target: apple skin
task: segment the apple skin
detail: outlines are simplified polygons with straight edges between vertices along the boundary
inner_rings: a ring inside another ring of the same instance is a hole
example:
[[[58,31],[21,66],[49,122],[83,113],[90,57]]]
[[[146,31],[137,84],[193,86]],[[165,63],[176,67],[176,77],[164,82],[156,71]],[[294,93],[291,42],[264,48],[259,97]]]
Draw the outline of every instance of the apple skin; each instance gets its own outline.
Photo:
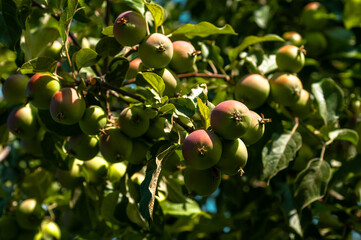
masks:
[[[305,58],[304,54],[301,49],[296,46],[292,45],[285,45],[278,50],[276,54],[276,62],[279,70],[281,71],[293,73],[298,73],[303,67],[305,63]]]
[[[119,114],[118,122],[120,130],[125,133],[128,137],[132,138],[136,138],[141,136],[146,133],[149,128],[150,121],[146,113],[141,107],[134,106],[132,107],[127,107],[121,111],[120,116]]]
[[[99,140],[97,136],[91,136],[84,134],[81,134],[73,136],[70,137],[68,142],[67,143],[66,148],[69,154],[80,160],[85,160],[83,161],[89,160],[96,156],[98,154],[99,150]]]
[[[246,132],[241,138],[246,145],[251,145],[259,141],[262,137],[264,133],[265,129],[265,123],[262,122],[262,117],[260,116],[255,112],[251,110],[250,109],[251,117],[251,122],[250,126],[247,130]]]
[[[35,199],[31,198],[25,200],[21,203],[20,204],[16,210],[15,214],[17,222],[21,228],[28,230],[37,230],[40,225],[44,215],[44,210],[42,209],[40,203]]]
[[[61,231],[59,227],[55,222],[48,220],[43,220],[41,224],[41,227],[43,235],[45,239],[54,239],[54,238],[58,240],[61,239]]]
[[[100,183],[105,180],[107,175],[109,164],[104,158],[100,157],[97,156],[90,160],[84,162],[83,166],[84,166],[86,171],[88,175],[88,181],[95,184]]]
[[[19,74],[16,74],[9,76],[2,85],[2,90],[3,96],[8,103],[11,104],[18,104],[25,103],[27,99],[26,96],[26,87],[28,83],[29,79],[26,75]]]
[[[33,105],[39,109],[49,109],[50,105],[50,102],[53,96],[56,92],[60,90],[61,86],[58,79],[51,75],[52,74],[39,73],[35,73],[29,80],[28,85],[27,83],[26,93],[27,97]]]
[[[36,137],[37,133],[39,129],[39,125],[37,119],[37,109],[29,104],[29,103],[22,107],[17,107],[13,109],[7,119],[7,124],[9,131],[15,135],[17,137],[23,139],[30,139]]]
[[[123,46],[133,46],[141,42],[145,38],[146,34],[146,23],[144,17],[140,13],[132,11],[127,11],[120,14],[116,19],[113,25],[113,31],[115,39]]]
[[[114,163],[109,166],[108,170],[107,179],[114,184],[120,181],[120,180],[125,174],[127,169],[127,165],[123,162],[118,162],[120,163]]]
[[[197,56],[197,52],[194,47],[190,42],[180,40],[178,41],[174,41],[173,44],[173,56],[171,61],[169,64],[170,68],[176,72],[177,74],[194,72],[195,70],[195,64]]]
[[[231,176],[241,172],[247,163],[248,155],[247,147],[246,146],[242,140],[238,138],[239,139],[231,140],[224,140],[222,143],[222,153],[220,161],[217,163],[215,167],[221,171],[221,173],[223,173]]]
[[[135,58],[129,62],[129,67],[126,74],[125,78],[127,79],[131,79],[136,78],[136,76],[140,70],[141,64],[142,62],[140,58]]]
[[[170,62],[172,58],[173,54],[173,45],[170,39],[166,36],[162,34],[158,33],[154,33],[147,36],[140,44],[138,50],[138,54],[144,65],[148,67],[157,69],[166,67]]]
[[[101,135],[100,140],[100,151],[105,159],[110,162],[114,163],[116,162],[120,162],[128,159],[132,152],[133,147],[132,140],[120,131],[120,129],[114,127],[108,129]]]
[[[270,86],[269,82],[266,78],[261,75],[257,74],[249,74],[240,79],[236,84],[235,91],[235,99],[243,103],[250,109],[255,109],[259,107],[265,103],[269,95],[270,91]]]
[[[302,43],[302,37],[298,32],[292,31],[287,31],[289,32],[285,32],[282,36],[285,40],[291,44],[296,46],[300,46]]]
[[[52,98],[50,104],[50,113],[54,121],[63,124],[67,125],[71,125],[79,122],[85,112],[86,106],[85,100],[80,96],[74,88],[63,88],[55,93]]]
[[[295,75],[294,75],[287,73],[276,73],[270,80],[271,91],[270,95],[273,101],[280,104],[285,106],[289,106],[297,102],[300,97],[301,91],[303,87],[301,80]]]
[[[104,110],[99,106],[93,105],[88,107],[87,107],[82,117],[79,122],[79,125],[81,129],[85,134],[90,135],[97,135],[101,129],[105,127],[107,123],[107,116]]]
[[[211,126],[215,133],[221,136],[225,139],[230,140],[235,139],[240,137],[245,133],[251,122],[251,118],[248,107],[244,104],[238,101],[234,100],[227,100],[220,103],[212,110],[211,115]]]
[[[222,145],[221,141],[218,136],[214,133],[210,131],[201,129],[194,131],[187,136],[183,142],[182,151],[186,166],[190,168],[201,170],[214,166],[220,159],[222,152]]]
[[[209,168],[202,170],[198,170],[187,168],[183,171],[184,178],[184,182],[186,187],[189,191],[201,196],[208,196],[214,192],[219,186],[221,181],[221,173],[218,169],[214,168]]]

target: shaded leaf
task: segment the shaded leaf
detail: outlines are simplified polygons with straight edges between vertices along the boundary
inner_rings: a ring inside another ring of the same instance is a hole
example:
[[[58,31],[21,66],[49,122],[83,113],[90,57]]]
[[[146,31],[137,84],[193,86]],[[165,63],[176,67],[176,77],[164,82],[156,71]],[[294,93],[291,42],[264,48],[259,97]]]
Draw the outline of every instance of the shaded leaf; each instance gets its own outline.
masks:
[[[120,52],[123,48],[115,39],[114,37],[104,37],[98,42],[95,49],[98,54],[103,57],[110,56],[114,57],[116,55]]]
[[[19,42],[22,32],[21,26],[19,21],[17,17],[17,8],[14,2],[15,1],[1,1],[0,22],[0,42],[4,44],[7,47],[12,50],[15,50],[15,47]]]
[[[223,28],[219,28],[208,22],[201,22],[195,25],[193,24],[187,24],[179,28],[175,31],[171,35],[182,34],[186,36],[186,37],[191,39],[195,37],[206,37],[210,35],[221,34],[226,34],[237,35],[237,34],[230,25],[226,24]]]
[[[33,74],[39,72],[47,72],[54,73],[56,70],[57,65],[57,61],[51,58],[47,57],[40,57],[30,60],[22,65],[20,69],[23,74]]]
[[[304,208],[313,202],[323,197],[326,191],[328,183],[330,179],[331,175],[331,168],[329,164],[325,161],[318,159],[314,159],[309,162],[307,167],[302,171],[299,174],[296,179],[295,186],[296,189],[294,195],[295,201],[299,209],[303,209]]]
[[[339,112],[343,109],[344,105],[344,94],[341,88],[331,79],[324,79],[320,81],[312,84],[311,89],[312,87],[312,92],[317,102],[317,104],[320,115],[324,121],[325,125],[326,125],[338,119],[339,115]]]
[[[153,217],[153,213],[154,207],[155,197],[157,190],[159,179],[160,174],[162,166],[162,160],[168,157],[175,149],[175,145],[171,145],[163,151],[156,155],[156,157],[150,160],[148,164],[145,178],[141,185],[141,199],[139,205],[139,209],[142,216],[149,222],[150,222]]]
[[[244,39],[240,45],[233,49],[229,50],[228,55],[231,62],[235,60],[240,53],[249,46],[258,43],[270,41],[280,41],[284,42],[284,39],[274,34],[269,34],[262,37],[254,36],[249,36]]]
[[[126,73],[129,67],[129,62],[126,58],[122,57],[115,57],[110,63],[108,69],[108,71],[105,77],[107,82],[108,82],[115,85],[116,86],[121,86],[125,78]]]
[[[183,113],[186,116],[190,117],[194,115],[196,111],[196,107],[194,102],[191,99],[187,98],[176,98],[174,99],[170,99],[170,103],[172,103],[175,107],[177,112]]]
[[[59,22],[59,32],[62,39],[64,43],[67,41],[67,36],[68,38],[67,32],[73,17],[74,16],[77,4],[78,1],[76,0],[68,0],[63,3],[68,5],[65,8],[62,12]]]
[[[148,3],[144,1],[145,4],[147,8],[151,13],[153,17],[154,21],[155,29],[156,29],[163,24],[164,18],[164,10],[160,5],[153,3]]]
[[[93,50],[89,48],[83,48],[73,54],[73,63],[74,61],[77,68],[78,69],[80,69],[84,67],[88,67],[94,65],[98,60],[98,54]]]
[[[359,138],[358,134],[355,130],[349,129],[338,129],[328,133],[330,140],[342,140],[350,142],[355,145],[359,144],[358,143]]]
[[[295,155],[302,145],[302,140],[301,135],[297,132],[292,133],[274,134],[272,140],[263,148],[262,153],[263,172],[262,176],[264,180],[265,180],[269,183],[270,179],[274,177],[278,172],[284,169],[288,166],[289,162],[292,161]]]

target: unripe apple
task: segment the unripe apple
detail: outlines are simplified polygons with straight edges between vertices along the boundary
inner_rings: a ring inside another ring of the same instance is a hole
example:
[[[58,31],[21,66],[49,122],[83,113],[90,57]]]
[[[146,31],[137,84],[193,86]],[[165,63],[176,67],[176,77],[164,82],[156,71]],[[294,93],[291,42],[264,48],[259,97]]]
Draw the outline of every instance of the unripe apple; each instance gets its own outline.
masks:
[[[276,62],[279,70],[281,71],[293,73],[297,73],[303,68],[305,61],[305,57],[302,49],[296,46],[292,45],[285,45],[278,50],[276,54]]]
[[[261,75],[257,74],[249,74],[244,77],[237,82],[235,89],[235,99],[243,103],[250,109],[254,109],[259,107],[265,103],[269,95],[270,91],[270,86],[269,82],[266,78]]]
[[[126,73],[125,78],[128,79],[136,78],[136,76],[140,71],[140,67],[142,62],[140,58],[136,58],[129,62],[129,67]]]
[[[302,43],[302,37],[298,32],[292,31],[288,31],[283,34],[283,38],[288,42],[291,44],[298,46],[300,46]]]
[[[132,152],[128,158],[128,162],[132,164],[145,164],[146,162],[146,155],[150,147],[148,144],[141,139],[135,139],[132,141],[133,149],[132,147]]]
[[[305,46],[306,52],[307,50],[307,55],[313,57],[317,56],[321,54],[326,50],[327,46],[327,42],[326,38],[323,33],[316,31],[312,31],[314,32],[307,32],[305,35],[306,42]]]
[[[132,153],[133,143],[132,145],[132,140],[120,131],[120,129],[114,127],[108,129],[101,135],[100,140],[100,150],[104,158],[108,161],[113,163],[115,162],[119,162],[125,160],[127,160],[131,153]]]
[[[130,137],[133,138],[139,137],[146,133],[149,127],[149,119],[144,110],[140,107],[136,106],[131,106],[133,107],[127,107],[121,111],[120,116],[119,114],[118,122],[120,130]]]
[[[50,102],[53,96],[56,92],[60,90],[61,87],[58,79],[50,74],[44,73],[35,73],[30,79],[27,85],[26,92],[27,97],[33,105],[39,109],[49,109],[50,106]]]
[[[99,183],[105,179],[107,175],[109,163],[103,158],[99,157],[94,157],[93,159],[86,161],[85,161],[83,166],[84,166],[86,171],[88,175],[88,181],[91,183]]]
[[[164,70],[161,76],[162,77],[164,81],[165,87],[163,94],[164,96],[173,97],[178,93],[179,89],[179,84],[180,82],[178,77],[173,71],[169,70],[166,68],[164,68]]]
[[[220,161],[217,163],[215,167],[219,169],[222,173],[229,175],[234,175],[238,173],[242,173],[243,169],[247,163],[248,155],[247,147],[246,146],[240,138],[233,140],[226,140],[222,141],[222,153]]]
[[[85,100],[77,92],[74,88],[63,88],[55,93],[52,98],[50,104],[50,112],[53,120],[59,123],[67,125],[71,125],[79,122],[83,115],[85,111],[86,105]]]
[[[12,110],[12,111],[8,117],[7,121],[7,125],[10,132],[14,134],[15,136],[20,138],[23,139],[30,139],[35,137],[38,131],[39,127],[37,120],[37,109],[29,104],[26,104],[26,105],[22,107],[18,107]]]
[[[328,21],[327,10],[321,3],[317,2],[311,2],[306,5],[305,6],[302,12],[301,17],[301,23],[308,29],[317,30],[321,30],[327,25]]]
[[[170,62],[172,58],[173,54],[173,45],[170,39],[166,36],[162,34],[158,33],[153,33],[145,38],[141,43],[138,49],[138,54],[144,65],[151,68],[163,68],[167,66]]]
[[[222,152],[222,146],[221,142],[219,138],[215,133],[205,130],[201,129],[194,131],[188,135],[185,139],[183,143],[182,149],[182,153],[186,164],[189,168],[200,169],[198,170],[209,168],[215,165],[220,159]]]
[[[208,168],[203,170],[199,170],[187,168],[183,171],[185,185],[189,191],[201,196],[207,196],[211,194],[219,187],[221,180],[221,173],[218,169],[214,168]]]
[[[278,103],[285,106],[289,106],[297,102],[300,97],[303,86],[301,81],[297,76],[287,73],[276,73],[270,80],[271,92],[270,94],[273,100]]]
[[[246,145],[251,145],[259,141],[262,137],[264,133],[265,129],[265,119],[264,119],[254,111],[250,110],[251,118],[251,123],[249,127],[246,132],[241,138]]]
[[[109,166],[108,170],[107,179],[114,184],[114,183],[119,182],[121,178],[125,175],[127,169],[127,165],[123,162],[118,162],[120,163],[114,163]]]
[[[41,144],[41,140],[42,142],[45,132],[45,130],[41,128],[40,128],[38,132],[34,138],[26,139],[22,139],[21,141],[21,145],[25,152],[30,154],[36,157],[41,157],[43,154],[43,150]]]
[[[312,108],[310,94],[307,90],[303,89],[301,91],[300,97],[297,102],[291,105],[290,108],[294,114],[302,119],[306,118],[312,111],[311,106]]]
[[[79,122],[79,125],[81,129],[85,134],[90,135],[97,135],[101,129],[105,127],[107,123],[107,117],[105,111],[99,106],[93,105],[88,107],[87,107],[82,117]]]
[[[47,239],[57,239],[57,240],[61,239],[61,231],[59,227],[55,222],[48,220],[43,220],[41,224],[41,228],[43,235],[44,238]]]
[[[56,40],[50,44],[44,51],[42,54],[42,56],[49,57],[58,60],[60,59],[60,53],[63,46],[59,41]]]
[[[26,87],[28,83],[29,79],[26,75],[19,74],[15,74],[10,76],[5,80],[5,81],[2,86],[2,90],[3,96],[5,99],[9,104],[16,104],[25,103],[27,99],[26,96]]]
[[[251,116],[248,107],[244,104],[238,101],[232,100],[228,100],[220,103],[212,110],[211,115],[211,126],[214,131],[218,134],[224,138],[229,140],[238,138],[242,136],[247,130],[250,124],[251,120]]]
[[[167,133],[165,132],[166,124],[167,119],[164,117],[157,117],[155,118],[150,120],[150,124],[149,128],[145,134],[146,137],[150,139],[158,139],[162,137],[165,137]]]
[[[116,19],[113,26],[113,31],[115,39],[123,46],[133,46],[141,42],[145,38],[146,32],[146,23],[144,17],[140,13],[133,11],[126,11],[119,15]]]
[[[97,136],[91,136],[84,134],[78,134],[80,135],[71,136],[68,141],[66,147],[68,153],[78,159],[86,161],[91,159],[97,155],[99,151],[99,140]]]
[[[173,56],[171,61],[169,64],[170,68],[176,72],[177,73],[183,73],[194,72],[195,70],[195,65],[197,54],[198,54],[194,47],[190,42],[180,40],[178,41],[173,42]]]
[[[69,188],[73,188],[81,183],[82,176],[81,173],[81,167],[82,167],[84,163],[85,162],[77,159],[75,159],[69,164],[71,164],[70,168],[68,171],[64,170],[60,170],[58,174],[58,180],[61,184],[64,187]]]
[[[44,215],[44,210],[42,209],[40,203],[35,199],[31,198],[23,201],[17,208],[15,213],[16,219],[20,227],[27,230],[35,230],[39,227]]]

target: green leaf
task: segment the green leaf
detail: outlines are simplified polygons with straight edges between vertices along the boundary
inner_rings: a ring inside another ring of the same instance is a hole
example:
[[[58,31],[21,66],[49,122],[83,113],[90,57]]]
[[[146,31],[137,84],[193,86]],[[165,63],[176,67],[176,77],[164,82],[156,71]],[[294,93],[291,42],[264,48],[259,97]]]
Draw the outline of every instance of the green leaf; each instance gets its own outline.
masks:
[[[110,63],[108,69],[108,71],[105,77],[107,82],[119,87],[121,86],[125,78],[126,73],[129,67],[129,62],[126,58],[122,57],[115,57]]]
[[[354,27],[361,27],[361,23],[360,19],[361,13],[361,1],[359,0],[346,0],[344,7],[344,9],[343,20],[346,28],[349,29],[353,28]]]
[[[159,110],[160,113],[164,114],[170,112],[168,111],[172,111],[176,108],[175,107],[174,105],[169,103],[170,104],[166,104],[162,106]]]
[[[185,203],[174,203],[166,200],[160,202],[160,205],[164,214],[166,215],[170,215],[178,217],[190,216],[198,214],[202,212],[197,202],[189,198],[187,198]]]
[[[137,75],[137,81],[139,77],[140,78],[141,78],[151,85],[153,89],[154,89],[162,96],[163,93],[165,88],[164,80],[160,76],[155,73],[151,72],[142,72]]]
[[[83,67],[88,67],[94,65],[98,60],[98,54],[93,50],[89,48],[83,48],[81,49],[75,53],[74,54],[72,58],[76,65],[77,69],[81,69]]]
[[[270,5],[265,5],[267,4],[263,5],[260,8],[254,12],[255,21],[258,26],[263,29],[265,29],[267,26],[270,16]]]
[[[17,12],[17,8],[13,0],[3,0],[2,2],[1,0],[0,22],[0,42],[2,43],[7,47],[12,50],[15,50],[15,46],[20,43],[19,42],[22,32],[21,26],[19,21],[17,17],[18,16]]]
[[[57,63],[58,62],[53,59],[48,57],[40,57],[30,60],[22,65],[20,69],[23,74],[33,74],[37,72],[48,72],[53,73],[56,71]]]
[[[153,17],[154,21],[155,29],[156,29],[163,24],[164,18],[164,10],[160,5],[153,3],[147,3],[145,0],[144,2],[147,8],[151,13]]]
[[[104,35],[108,36],[109,37],[114,37],[113,30],[113,26],[108,26],[104,28],[101,33]]]
[[[154,207],[155,197],[157,190],[159,178],[162,166],[162,160],[168,157],[174,150],[176,146],[175,145],[171,145],[163,151],[156,155],[156,157],[148,162],[148,164],[145,178],[141,185],[141,199],[139,205],[139,209],[143,217],[149,222],[150,222],[153,217],[153,213]]]
[[[67,4],[67,5],[63,11],[62,12],[59,22],[59,32],[62,39],[64,43],[67,41],[67,37],[68,37],[67,33],[70,26],[70,24],[75,13],[77,5],[78,0],[67,0],[69,1],[64,1],[64,5]]]
[[[328,133],[329,139],[333,141],[336,140],[341,140],[348,141],[357,146],[359,139],[358,133],[354,130],[350,129],[338,129]]]
[[[226,34],[237,35],[237,34],[231,26],[227,24],[223,27],[219,28],[208,22],[201,22],[195,25],[193,24],[187,24],[179,28],[175,31],[171,35],[182,34],[186,36],[186,37],[191,39],[195,37],[207,37],[210,35],[222,34]]]
[[[206,104],[204,104],[202,100],[198,97],[197,96],[197,100],[199,111],[201,115],[203,122],[204,129],[208,129],[208,128],[210,125],[210,110]]]
[[[190,117],[194,115],[196,111],[196,106],[194,102],[189,98],[176,98],[174,99],[170,99],[170,103],[171,103],[175,106],[176,110],[177,111],[185,115],[186,116]]]
[[[123,48],[115,39],[114,37],[104,37],[98,42],[95,49],[98,54],[103,57],[110,56],[114,57],[116,55],[120,52]]]
[[[343,109],[344,105],[344,94],[341,88],[331,79],[324,79],[311,85],[312,92],[317,102],[317,104],[320,115],[324,121],[325,125],[326,125],[338,119],[339,115],[339,112]]]
[[[297,132],[292,133],[287,133],[279,134],[275,133],[272,138],[271,142],[267,143],[263,149],[262,152],[263,174],[262,175],[263,179],[269,184],[270,179],[272,178],[279,172],[287,167],[290,161],[292,161],[295,155],[302,145],[302,140],[301,135]]]
[[[295,185],[296,189],[294,195],[295,201],[299,209],[303,209],[304,208],[313,202],[323,197],[326,191],[328,183],[330,179],[331,175],[331,168],[329,164],[325,161],[318,159],[314,159],[309,162],[307,167],[302,171],[299,174],[296,179]]]
[[[234,61],[241,52],[248,47],[257,43],[265,42],[270,41],[280,41],[284,42],[284,39],[274,34],[269,34],[262,37],[254,36],[249,36],[244,39],[240,45],[233,49],[229,50],[228,55],[231,62]]]

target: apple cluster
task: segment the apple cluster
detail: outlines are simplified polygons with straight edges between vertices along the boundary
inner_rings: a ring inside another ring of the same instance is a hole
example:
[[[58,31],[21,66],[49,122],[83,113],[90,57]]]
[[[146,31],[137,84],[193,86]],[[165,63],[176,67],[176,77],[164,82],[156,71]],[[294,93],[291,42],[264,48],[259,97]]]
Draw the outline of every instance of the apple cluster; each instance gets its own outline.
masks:
[[[44,219],[45,212],[42,208],[40,202],[33,198],[28,198],[20,203],[16,210],[14,215],[6,215],[0,218],[0,239],[32,239],[36,240],[47,239],[54,239],[61,240],[61,231],[58,225],[53,221],[49,219]]]
[[[189,191],[199,195],[206,196],[214,192],[220,184],[221,180],[221,174],[232,175],[238,174],[243,174],[243,169],[247,163],[248,155],[247,146],[255,143],[261,139],[264,133],[266,119],[264,119],[241,102],[234,100],[228,100],[220,103],[212,110],[210,118],[211,128],[210,130],[199,129],[189,134],[185,139],[182,147],[182,151],[186,167],[183,172],[185,184]]]

